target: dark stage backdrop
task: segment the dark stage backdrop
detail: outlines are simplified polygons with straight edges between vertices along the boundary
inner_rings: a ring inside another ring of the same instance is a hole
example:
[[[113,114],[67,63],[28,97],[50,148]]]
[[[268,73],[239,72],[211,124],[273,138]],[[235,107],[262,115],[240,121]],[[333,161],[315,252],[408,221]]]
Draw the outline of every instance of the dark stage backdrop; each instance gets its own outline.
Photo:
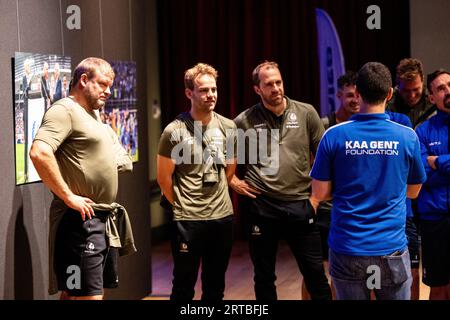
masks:
[[[214,66],[219,72],[218,87],[218,103],[216,109],[220,114],[232,118],[258,101],[251,84],[251,72],[256,65],[265,60],[274,60],[278,62],[283,76],[286,95],[294,99],[307,102],[319,108],[319,70],[317,52],[317,36],[315,14],[315,8],[321,8],[327,11],[333,20],[340,37],[345,58],[346,68],[357,71],[366,61],[380,61],[387,65],[393,72],[398,61],[410,55],[409,0],[383,1],[367,0],[161,0],[158,3],[158,25],[160,56],[160,66],[163,127],[179,113],[189,109],[189,102],[184,95],[183,76],[185,70],[198,62],[205,62]],[[369,30],[365,24],[370,15],[366,12],[369,5],[378,5],[381,10],[381,30]]]

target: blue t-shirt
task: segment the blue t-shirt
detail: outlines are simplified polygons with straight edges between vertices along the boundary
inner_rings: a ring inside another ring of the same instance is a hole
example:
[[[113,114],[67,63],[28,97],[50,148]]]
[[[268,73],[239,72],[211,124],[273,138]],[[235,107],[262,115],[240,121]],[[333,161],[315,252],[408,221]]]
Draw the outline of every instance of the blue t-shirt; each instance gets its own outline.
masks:
[[[409,118],[405,114],[389,111],[385,111],[386,114],[389,115],[390,119],[395,122],[409,127],[412,128],[412,124]],[[414,214],[413,213],[411,199],[407,198],[406,198],[407,218],[413,218]]]
[[[418,198],[418,210],[421,220],[437,221],[445,219],[449,217],[450,207],[450,160],[449,137],[450,114],[438,110],[436,115],[432,117],[419,126],[416,130],[421,145],[422,159],[427,175],[427,180],[422,188]],[[427,156],[438,156],[435,162],[436,170],[431,168],[427,160]]]
[[[404,114],[399,113],[390,111],[385,111],[385,113],[389,116],[390,120],[394,121],[395,122],[409,127],[412,128],[412,124],[409,118]]]
[[[389,254],[397,250],[403,250],[407,244],[405,232],[406,208],[405,200],[407,184],[422,184],[426,178],[420,155],[420,149],[418,137],[412,129],[389,120],[389,116],[385,114],[358,114],[351,117],[349,121],[332,127],[326,131],[320,143],[311,174],[314,179],[322,181],[332,181],[333,208],[331,225],[328,243],[330,248],[338,253],[356,256],[379,256]]]

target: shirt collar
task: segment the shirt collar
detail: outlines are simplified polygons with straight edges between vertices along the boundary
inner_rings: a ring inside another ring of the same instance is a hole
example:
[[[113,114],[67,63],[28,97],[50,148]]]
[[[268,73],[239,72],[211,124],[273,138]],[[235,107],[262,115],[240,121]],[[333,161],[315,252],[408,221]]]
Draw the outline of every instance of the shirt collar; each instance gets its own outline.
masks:
[[[443,121],[445,123],[450,123],[450,114],[449,114],[438,109],[437,108],[437,113],[436,117],[437,116],[439,120]]]
[[[388,115],[384,113],[377,113],[363,114],[359,113],[361,114],[356,114],[352,116],[351,116],[349,120],[362,121],[366,120],[370,120],[374,119],[383,120],[390,119]]]
[[[291,105],[291,102],[289,98],[285,95],[284,96],[285,100],[286,98],[286,107],[283,113],[279,116],[278,116],[266,108],[262,102],[259,103],[261,110],[265,113],[272,117],[274,119],[283,119],[284,117],[284,115],[286,115],[290,109]]]

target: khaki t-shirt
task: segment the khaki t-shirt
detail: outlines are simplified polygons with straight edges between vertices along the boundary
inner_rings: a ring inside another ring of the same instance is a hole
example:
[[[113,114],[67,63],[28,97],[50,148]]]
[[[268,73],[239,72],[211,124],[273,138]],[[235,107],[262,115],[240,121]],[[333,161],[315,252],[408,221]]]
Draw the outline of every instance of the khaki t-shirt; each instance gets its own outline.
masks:
[[[217,183],[204,183],[204,171],[205,167],[204,154],[204,146],[200,139],[196,140],[186,125],[185,121],[176,119],[165,128],[160,138],[158,154],[164,157],[173,159],[177,161],[173,176],[174,204],[173,208],[174,220],[210,220],[221,219],[234,213],[228,189],[225,167],[219,168]],[[207,126],[203,126],[201,130],[207,134],[210,142],[225,154],[231,150],[227,150],[227,132],[235,134],[236,126],[231,120],[214,113],[211,121]]]
[[[73,193],[78,195],[87,197],[98,203],[110,204],[115,200],[118,187],[118,176],[116,158],[113,147],[113,141],[107,127],[101,122],[97,112],[88,113],[84,108],[70,98],[64,98],[55,103],[45,114],[41,125],[34,140],[40,140],[50,145],[54,152],[63,178]]]
[[[311,168],[311,154],[315,154],[324,131],[323,125],[316,111],[312,105],[296,101],[285,97],[287,101],[287,106],[283,115],[278,117],[259,103],[241,113],[234,121],[239,129],[243,130],[238,134],[238,145],[245,144],[245,153],[246,169],[245,180],[260,190],[266,195],[284,201],[291,201],[308,199],[310,195],[311,179],[309,175]],[[243,142],[242,131],[248,137],[254,132],[255,142],[246,138]],[[267,135],[266,141],[261,139]],[[238,154],[238,160],[242,156]]]

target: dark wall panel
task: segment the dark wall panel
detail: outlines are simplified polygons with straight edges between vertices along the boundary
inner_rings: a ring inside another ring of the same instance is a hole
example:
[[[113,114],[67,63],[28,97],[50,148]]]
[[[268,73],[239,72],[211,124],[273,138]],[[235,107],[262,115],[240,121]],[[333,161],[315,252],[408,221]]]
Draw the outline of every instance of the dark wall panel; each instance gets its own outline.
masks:
[[[81,31],[82,37],[80,45],[76,50],[82,49],[82,58],[90,56],[102,56],[102,46],[100,29],[101,25],[99,8],[100,8],[100,0],[93,1],[83,0],[81,1],[82,21],[82,27]]]
[[[423,63],[425,74],[431,73],[440,67],[450,71],[450,61],[449,57],[450,49],[450,21],[448,17],[450,10],[450,2],[446,0],[431,0],[427,1],[419,0],[411,0],[410,12],[411,18],[411,52],[412,56],[419,58]]]
[[[135,299],[143,298],[136,293],[141,292],[151,292],[147,289],[151,283],[151,263],[149,198],[150,190],[148,181],[149,171],[147,132],[148,128],[146,124],[147,119],[146,96],[146,61],[144,39],[145,35],[142,31],[144,27],[144,17],[143,2],[137,1],[121,0],[107,1],[103,0],[102,13],[105,18],[103,23],[105,58],[112,60],[136,60],[138,85],[138,109],[139,129],[138,133],[139,153],[139,161],[134,164],[133,173],[120,176],[118,197],[117,201],[124,204],[130,212],[133,226],[147,225],[147,228],[134,228],[134,235],[138,252],[131,256],[123,258],[120,262],[120,281],[122,290],[131,294],[126,299]],[[110,290],[107,295],[112,299],[119,299],[124,297],[118,290]],[[130,42],[130,26],[133,35]],[[131,21],[128,11],[131,10]],[[122,26],[117,29],[117,25]],[[132,57],[130,52],[134,53]]]
[[[64,54],[70,55],[72,59],[72,68],[86,56],[86,50],[90,47],[94,46],[91,52],[95,52],[96,48],[100,49],[99,42],[100,44],[100,38],[97,24],[90,23],[89,17],[93,16],[86,12],[89,10],[84,5],[85,1],[79,0],[61,0],[62,14],[62,18],[63,48]],[[80,7],[81,11],[81,16],[82,26],[81,30],[74,29],[70,31],[66,26],[67,20],[72,14],[67,14],[66,10],[71,5],[76,5]],[[83,42],[83,32],[86,33],[89,29],[90,38],[86,42],[87,46]],[[97,1],[89,1],[93,4],[97,4]]]
[[[32,0],[19,0],[19,20],[21,44],[21,51],[25,52],[46,53],[62,54],[62,41],[61,32],[60,9],[59,1],[51,0],[42,0],[38,1]]]
[[[102,0],[101,12],[103,17],[108,18],[103,20],[102,26],[104,43],[104,57],[119,60],[130,60],[131,58],[130,54],[131,50],[130,45],[130,16],[129,12],[130,8],[130,0]]]

